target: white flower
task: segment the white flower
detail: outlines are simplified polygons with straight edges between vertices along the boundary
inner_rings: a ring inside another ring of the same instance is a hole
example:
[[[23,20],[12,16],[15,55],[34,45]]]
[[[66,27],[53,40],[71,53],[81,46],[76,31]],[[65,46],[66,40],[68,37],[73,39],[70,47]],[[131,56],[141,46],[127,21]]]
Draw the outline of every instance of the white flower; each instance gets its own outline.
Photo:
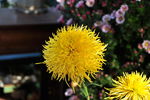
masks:
[[[95,3],[95,0],[86,0],[86,5],[89,7],[93,7]]]
[[[117,24],[121,24],[124,23],[125,19],[124,16],[120,16],[116,18],[116,22]]]
[[[122,6],[121,4],[120,10],[124,12],[128,11],[128,9],[129,9],[127,4],[123,4]]]
[[[65,93],[65,96],[70,96],[74,93],[72,89],[70,88],[68,88]]]
[[[94,27],[101,27],[103,24],[104,23],[100,21],[96,21],[94,24]]]
[[[104,24],[101,28],[102,32],[106,33],[110,31],[111,30],[111,26],[108,24]]]
[[[64,0],[55,0],[62,6],[64,6]]]
[[[102,21],[107,23],[107,22],[111,20],[111,18],[109,14],[107,14],[102,17]]]

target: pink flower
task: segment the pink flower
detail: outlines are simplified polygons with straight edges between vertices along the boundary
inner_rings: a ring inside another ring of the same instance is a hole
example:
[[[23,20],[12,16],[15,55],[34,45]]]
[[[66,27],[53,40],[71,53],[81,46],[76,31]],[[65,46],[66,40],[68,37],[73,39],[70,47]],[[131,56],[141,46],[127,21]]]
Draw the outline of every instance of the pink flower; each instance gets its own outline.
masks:
[[[141,62],[141,64],[144,60],[144,56],[142,55],[140,55],[139,62]]]
[[[91,96],[90,95],[90,99],[93,99],[95,97]]]
[[[72,95],[74,96],[72,96],[67,100],[80,100],[78,96]]]
[[[68,88],[65,93],[65,96],[70,96],[74,93],[72,89],[70,88]]]
[[[89,15],[90,15],[90,11],[87,11],[86,14]]]
[[[86,0],[86,5],[89,7],[93,7],[95,3],[95,0]]]
[[[68,21],[67,19],[66,25],[69,25],[73,23],[73,19],[71,17]]]
[[[85,14],[83,15],[82,16],[82,20],[86,20],[87,16]]]
[[[115,16],[115,17],[124,16],[125,14],[125,12],[119,9],[119,10],[116,11]]]
[[[102,32],[106,33],[110,31],[111,30],[111,26],[108,24],[104,24],[101,28]]]
[[[107,22],[111,20],[111,18],[109,14],[107,14],[102,17],[102,21],[107,23]]]
[[[134,53],[137,54],[139,52],[135,50],[134,49]]]
[[[80,17],[82,15],[78,13],[77,16]]]
[[[124,16],[120,16],[116,18],[116,23],[119,24],[123,24],[125,20]]]
[[[142,49],[142,47],[143,49],[142,44],[139,43],[138,45],[138,49]]]
[[[150,41],[148,40],[144,40],[142,44],[142,46],[145,50],[146,49],[150,48]]]
[[[136,3],[136,0],[131,0],[131,3]]]
[[[137,30],[141,33],[144,33],[146,31],[142,28],[141,28]]]
[[[146,50],[149,55],[150,53],[150,47],[148,48],[146,49],[148,50]]]
[[[103,94],[100,92],[99,95],[101,98]]]
[[[72,4],[75,3],[75,0],[70,0],[70,1]]]
[[[106,7],[107,6],[107,2],[103,1],[102,2],[102,7]]]
[[[77,8],[82,8],[84,5],[84,1],[82,0],[78,2],[75,6]]]
[[[127,4],[122,4],[124,5],[121,5],[120,10],[123,12],[129,11],[127,10],[129,9]]]
[[[64,16],[62,15],[58,18],[57,22],[62,23],[64,23]]]

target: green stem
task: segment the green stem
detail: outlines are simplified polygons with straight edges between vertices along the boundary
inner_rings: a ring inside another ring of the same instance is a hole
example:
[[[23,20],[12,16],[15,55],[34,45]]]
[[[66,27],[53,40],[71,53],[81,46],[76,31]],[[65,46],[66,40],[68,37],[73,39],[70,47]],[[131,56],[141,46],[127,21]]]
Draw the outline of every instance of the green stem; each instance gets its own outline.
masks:
[[[90,100],[90,96],[89,97],[88,95],[87,100]]]
[[[85,96],[86,98],[87,96],[87,100],[90,100],[90,96],[89,95],[87,86],[83,83],[83,88],[84,88],[83,92]]]

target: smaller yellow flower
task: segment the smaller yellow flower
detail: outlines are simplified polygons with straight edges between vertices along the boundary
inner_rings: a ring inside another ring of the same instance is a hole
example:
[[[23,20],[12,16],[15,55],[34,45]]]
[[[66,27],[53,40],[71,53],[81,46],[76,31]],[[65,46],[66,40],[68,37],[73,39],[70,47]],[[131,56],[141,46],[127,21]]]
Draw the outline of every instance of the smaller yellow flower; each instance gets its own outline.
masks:
[[[123,76],[118,77],[118,81],[114,80],[113,79],[114,84],[112,85],[115,87],[108,90],[110,91],[109,94],[110,97],[107,97],[112,100],[112,99],[119,100],[150,100],[150,79],[146,78],[146,75],[141,74],[137,72],[132,72],[131,74],[125,73],[123,73]]]

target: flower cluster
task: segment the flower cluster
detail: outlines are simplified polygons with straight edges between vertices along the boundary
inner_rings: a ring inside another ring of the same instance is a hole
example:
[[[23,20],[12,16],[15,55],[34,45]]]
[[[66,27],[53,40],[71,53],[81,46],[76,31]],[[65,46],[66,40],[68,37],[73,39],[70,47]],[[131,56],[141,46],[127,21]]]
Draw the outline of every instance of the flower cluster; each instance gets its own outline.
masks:
[[[111,14],[106,14],[102,16],[102,21],[96,21],[94,24],[95,27],[100,27],[103,33],[104,32],[105,33],[112,32],[112,29],[110,23],[109,25],[109,21],[113,20],[114,19],[115,19],[117,24],[123,24],[125,20],[125,14],[128,10],[128,5],[126,4],[122,4],[124,5],[121,5],[120,9],[116,10],[118,11],[114,10],[113,10]]]
[[[109,24],[109,21],[114,20],[115,20],[117,24],[123,24],[125,20],[125,14],[128,10],[128,5],[126,4],[122,4],[120,8],[116,11],[117,10],[113,10],[110,14],[104,14],[103,10],[99,9],[101,8],[95,10],[95,9],[92,8],[97,5],[95,0],[66,0],[64,4],[64,0],[57,0],[57,3],[58,1],[61,6],[62,4],[63,9],[61,9],[64,13],[68,12],[69,13],[73,15],[74,16],[70,16],[70,17],[62,15],[58,20],[58,22],[65,23],[67,25],[68,25],[72,24],[78,20],[81,20],[81,22],[88,22],[86,23],[90,26],[92,25],[93,28],[97,28],[97,27],[101,29],[101,31],[105,33],[110,32],[110,33],[113,32],[113,28],[110,26],[112,26],[110,22]],[[100,6],[105,7],[107,5],[106,2],[102,2],[102,5]],[[88,21],[94,17],[96,17],[97,18],[91,21]],[[100,21],[100,19],[102,16],[102,21]],[[93,9],[94,10],[89,10],[89,9]],[[69,10],[69,11],[67,10],[68,8]]]

